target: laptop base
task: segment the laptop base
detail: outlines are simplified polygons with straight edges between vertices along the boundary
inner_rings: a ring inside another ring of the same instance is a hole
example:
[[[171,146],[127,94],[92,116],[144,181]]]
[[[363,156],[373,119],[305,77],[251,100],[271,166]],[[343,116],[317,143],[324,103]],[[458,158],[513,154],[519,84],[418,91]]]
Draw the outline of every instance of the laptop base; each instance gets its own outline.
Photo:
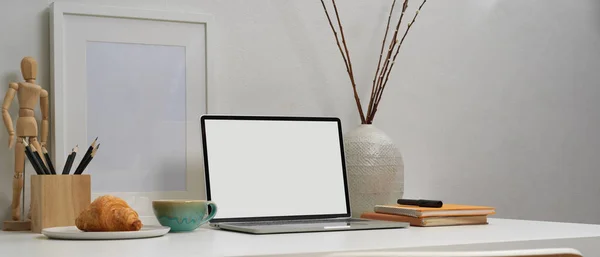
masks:
[[[210,226],[229,231],[234,231],[252,234],[265,234],[288,233],[313,232],[342,231],[361,230],[406,228],[411,224],[404,222],[380,221],[376,220],[356,219],[351,219],[345,220],[341,220],[317,221],[310,221],[282,223],[244,222],[211,223]]]

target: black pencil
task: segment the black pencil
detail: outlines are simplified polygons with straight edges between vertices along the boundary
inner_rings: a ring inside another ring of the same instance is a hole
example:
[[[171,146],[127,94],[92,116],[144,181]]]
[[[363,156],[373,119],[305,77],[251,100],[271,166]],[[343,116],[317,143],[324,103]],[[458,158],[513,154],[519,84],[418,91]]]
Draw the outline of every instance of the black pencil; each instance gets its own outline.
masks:
[[[44,175],[44,173],[41,169],[30,148],[25,139],[23,139],[23,143],[25,146],[25,153],[29,160],[35,171],[38,175]]]
[[[42,147],[42,151],[45,157],[46,161],[48,165],[49,170],[51,174],[56,174],[54,167],[48,152],[46,148],[44,147]]]
[[[32,150],[33,155],[38,162],[41,168],[45,174],[51,174],[50,172],[43,161],[39,153],[35,147],[33,147]]]
[[[65,165],[63,166],[63,170],[62,174],[64,175],[69,174],[67,170],[67,164],[72,157],[74,149],[72,149],[71,153],[69,153],[65,162]]]
[[[79,164],[76,169],[74,174],[79,174],[83,171],[80,170],[84,167],[83,166],[88,160],[91,154],[94,149],[98,137],[96,137],[96,138],[88,148],[86,152],[82,158]]]
[[[81,169],[75,172],[77,173],[74,174],[79,174],[83,173],[83,172],[89,164],[93,158],[94,158],[96,153],[99,148],[100,144],[97,144],[99,145],[95,147]]]
[[[73,151],[69,157],[68,159],[67,157],[67,163],[65,163],[65,169],[67,173],[66,172],[67,176],[71,171],[71,166],[73,166],[73,161],[75,160],[75,156],[77,156],[77,150],[79,150],[79,146],[77,144],[74,149],[73,147]],[[64,172],[63,170],[63,174],[65,174]]]
[[[71,167],[73,163],[73,161],[76,155],[78,150],[78,146],[76,144],[76,146],[73,150],[70,156],[67,158],[63,172],[63,174],[67,174],[67,176],[70,172]]]
[[[29,152],[25,151],[25,153],[27,157],[32,165],[36,173],[36,174],[40,175],[44,175],[44,172],[40,170],[39,166],[34,162],[36,162],[34,157]]]

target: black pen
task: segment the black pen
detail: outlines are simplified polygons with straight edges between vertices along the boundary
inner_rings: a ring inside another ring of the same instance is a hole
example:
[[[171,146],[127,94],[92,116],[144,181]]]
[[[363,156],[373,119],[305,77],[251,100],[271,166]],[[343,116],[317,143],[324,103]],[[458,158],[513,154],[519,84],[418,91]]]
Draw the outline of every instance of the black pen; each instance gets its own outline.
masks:
[[[403,205],[413,205],[421,207],[439,208],[443,206],[443,202],[438,200],[434,200],[414,199],[399,199],[398,198],[397,203]]]

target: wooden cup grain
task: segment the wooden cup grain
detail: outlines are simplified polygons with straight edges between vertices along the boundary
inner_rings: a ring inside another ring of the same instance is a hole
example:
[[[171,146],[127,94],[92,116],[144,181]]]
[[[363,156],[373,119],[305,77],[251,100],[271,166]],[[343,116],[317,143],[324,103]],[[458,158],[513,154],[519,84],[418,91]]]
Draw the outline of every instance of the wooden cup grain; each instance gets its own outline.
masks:
[[[61,226],[74,226],[76,217],[91,203],[91,177],[87,174],[79,175],[31,175],[31,228],[32,232],[39,233],[45,228]]]

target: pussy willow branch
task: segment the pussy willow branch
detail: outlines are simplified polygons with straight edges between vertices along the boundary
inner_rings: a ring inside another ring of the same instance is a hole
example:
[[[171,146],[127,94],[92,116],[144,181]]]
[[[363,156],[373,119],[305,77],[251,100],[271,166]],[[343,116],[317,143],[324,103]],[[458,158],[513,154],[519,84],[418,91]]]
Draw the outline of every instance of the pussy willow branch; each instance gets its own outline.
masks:
[[[369,118],[367,122],[372,122],[372,121],[377,110],[377,108],[381,100],[382,95],[389,78],[390,73],[395,63],[396,58],[403,43],[412,26],[413,26],[416,19],[422,8],[427,1],[428,0],[423,0],[422,4],[421,4],[413,17],[412,21],[409,23],[407,28],[403,36],[398,45],[389,69],[388,69],[385,80],[382,85],[380,90],[376,96],[375,102],[372,113],[369,116]]]
[[[411,22],[409,23],[405,32],[399,43],[391,63],[390,70],[389,68],[386,75],[386,79],[383,84],[381,90],[383,90],[385,87],[389,78],[390,73],[395,63],[396,58],[405,39],[416,19],[422,8],[426,2],[428,0],[424,0],[415,13]],[[380,99],[382,95],[383,91],[381,91],[379,94],[378,98],[376,99],[376,103],[379,103]]]
[[[323,7],[332,30],[336,39],[336,42],[345,61],[346,65],[346,69],[348,74],[351,81],[352,86],[355,100],[361,120],[361,123],[364,124],[366,123],[366,119],[363,111],[359,96],[357,91],[350,57],[346,42],[342,25],[340,20],[339,15],[335,1],[336,0],[332,0],[337,20],[339,27],[343,45],[345,50],[345,56],[340,45],[339,40],[337,36],[337,33],[332,23],[329,15],[327,9],[323,0],[321,0]]]
[[[321,0],[322,5],[330,26],[335,38],[338,48],[343,59],[345,64],[346,70],[349,72],[348,62],[344,53],[344,52],[341,47],[338,37],[337,33],[334,27],[328,12],[324,2],[325,1]]]
[[[416,12],[411,22],[409,22],[406,30],[400,40],[398,40],[398,33],[404,15],[408,5],[408,0],[404,0],[402,11],[387,51],[386,57],[382,64],[383,51],[388,35],[391,18],[396,1],[393,1],[388,19],[377,66],[373,82],[368,109],[367,116],[365,117],[357,90],[351,60],[342,25],[335,0],[332,0],[333,5],[342,40],[341,44],[329,13],[323,0],[321,0],[322,5],[330,26],[335,38],[337,46],[344,61],[347,73],[350,79],[353,90],[355,100],[362,124],[371,124],[375,116],[385,88],[389,79],[390,74],[401,47],[406,37],[415,21],[417,16],[427,0],[424,0]]]
[[[381,61],[383,54],[383,53],[387,39],[388,32],[391,19],[396,1],[397,0],[394,0],[391,6],[390,12],[388,18],[385,33],[382,42],[379,58],[376,71],[373,80],[370,99],[368,107],[367,116],[367,120],[368,120],[372,109],[372,105],[374,101],[375,89],[375,87],[379,71],[381,67]]]
[[[385,73],[388,68],[389,63],[391,58],[392,58],[392,54],[396,44],[398,43],[397,37],[400,27],[402,21],[405,13],[408,6],[408,0],[404,0],[401,14],[396,26],[392,39],[390,43],[386,57],[384,61],[383,68],[380,72],[378,76],[378,80],[375,87],[375,92],[372,96],[376,97],[381,88],[382,83]],[[368,113],[367,123],[369,123],[370,118],[368,118],[372,116],[372,113]],[[374,98],[371,104],[375,104]],[[372,112],[374,106],[370,106]]]
[[[354,96],[356,101],[358,110],[360,115],[361,121],[363,124],[366,122],[366,118],[363,111],[359,96],[357,92],[352,65],[350,56],[348,48],[346,42],[342,25],[335,0],[332,0],[338,24],[340,29],[340,33],[342,38],[342,42],[346,53],[346,57],[348,61],[349,70],[348,70],[353,89]]]

